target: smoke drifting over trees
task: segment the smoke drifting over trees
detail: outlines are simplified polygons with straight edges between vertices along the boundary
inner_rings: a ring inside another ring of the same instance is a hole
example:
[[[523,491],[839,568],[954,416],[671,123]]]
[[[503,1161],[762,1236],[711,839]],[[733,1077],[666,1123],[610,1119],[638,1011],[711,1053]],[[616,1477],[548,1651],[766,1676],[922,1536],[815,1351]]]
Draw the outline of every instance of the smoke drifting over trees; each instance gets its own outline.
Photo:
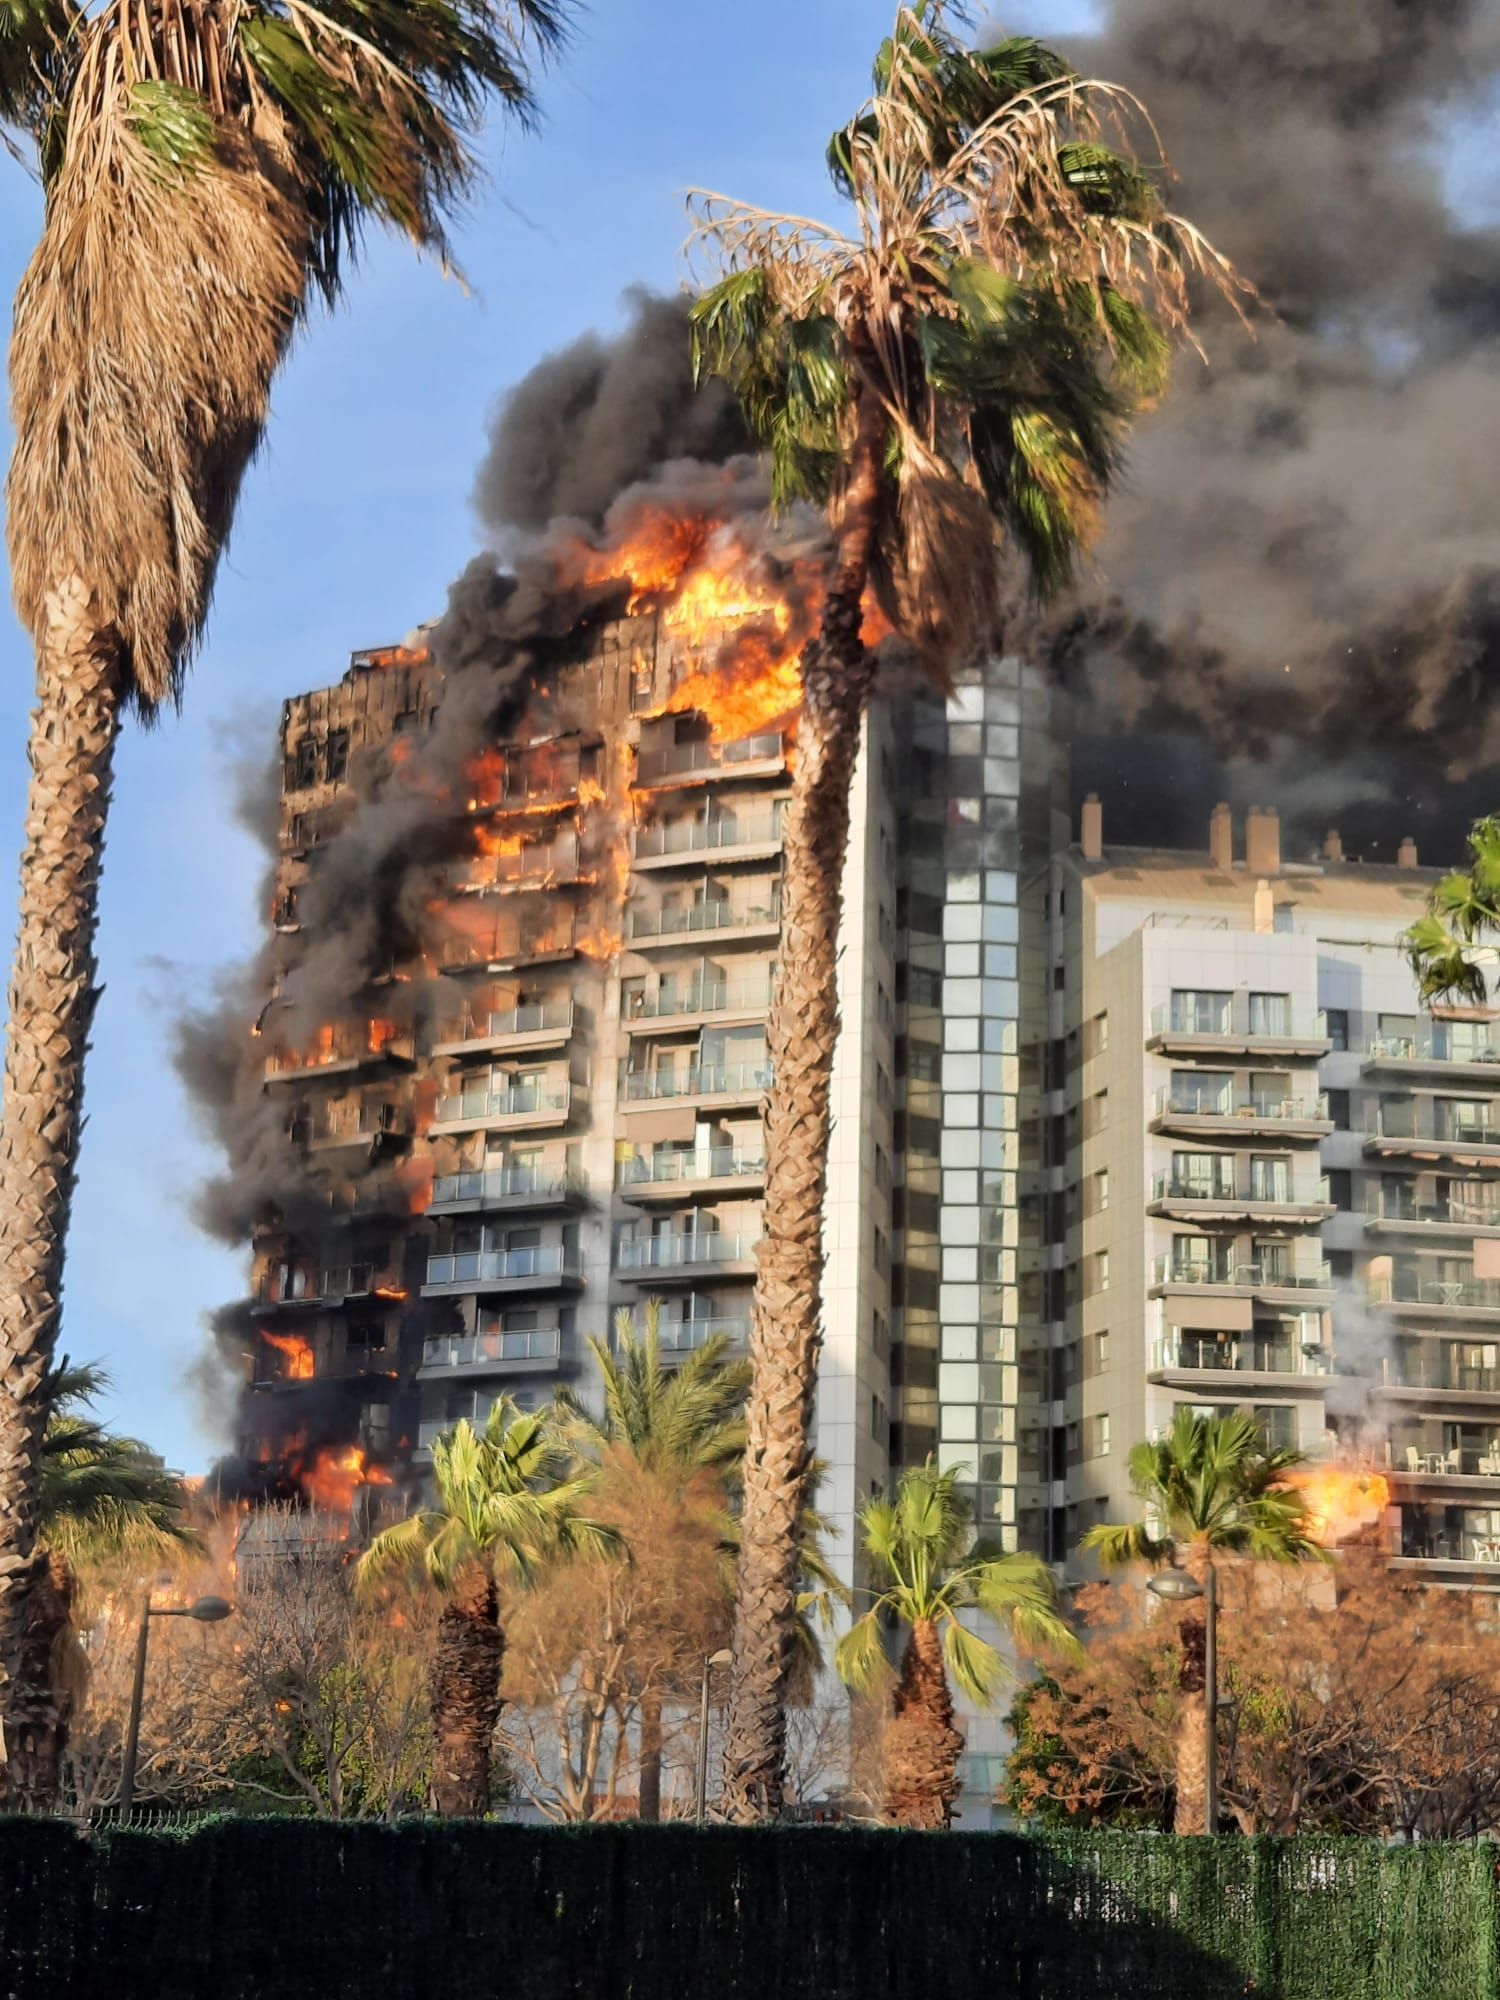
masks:
[[[1214,0],[1111,0],[1098,37],[1065,43],[1077,66],[1135,89],[1152,110],[1181,183],[1175,198],[1259,288],[1268,307],[1250,340],[1230,323],[1207,325],[1208,368],[1181,362],[1163,408],[1141,426],[1125,483],[1110,505],[1095,581],[1058,625],[1056,655],[1081,689],[1078,783],[1103,790],[1113,838],[1202,840],[1215,792],[1279,802],[1310,834],[1336,813],[1355,846],[1386,855],[1409,829],[1453,847],[1471,810],[1493,805],[1500,725],[1493,703],[1500,638],[1500,234],[1493,225],[1495,192],[1462,181],[1500,89],[1500,4],[1492,0],[1270,0],[1246,9]],[[1200,746],[1218,758],[1263,760],[1223,777]],[[1165,754],[1180,780],[1169,793],[1159,782]],[[1112,735],[1123,722],[1137,738],[1122,754]]]

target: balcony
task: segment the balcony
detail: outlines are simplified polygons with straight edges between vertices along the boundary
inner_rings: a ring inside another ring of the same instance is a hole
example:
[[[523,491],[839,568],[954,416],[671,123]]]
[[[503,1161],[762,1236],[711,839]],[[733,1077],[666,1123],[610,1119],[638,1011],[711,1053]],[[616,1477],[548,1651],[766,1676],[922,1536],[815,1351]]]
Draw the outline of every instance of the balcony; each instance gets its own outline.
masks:
[[[764,1181],[765,1162],[763,1150],[726,1147],[697,1152],[660,1152],[649,1158],[638,1157],[621,1162],[617,1184],[628,1199],[639,1201],[665,1197],[672,1200],[683,1193],[747,1192]]]
[[[1368,1233],[1468,1240],[1477,1234],[1500,1231],[1500,1201],[1480,1202],[1456,1198],[1425,1203],[1409,1199],[1374,1185],[1366,1188],[1365,1227]]]
[[[1225,1386],[1240,1384],[1247,1388],[1290,1386],[1287,1378],[1298,1378],[1320,1389],[1330,1372],[1330,1350],[1320,1343],[1295,1341],[1241,1332],[1215,1334],[1176,1329],[1154,1342],[1150,1379],[1171,1386],[1190,1386],[1202,1378],[1233,1378]]]
[[[1400,1556],[1392,1559],[1397,1567],[1412,1566],[1460,1575],[1466,1571],[1477,1580],[1500,1565],[1500,1523],[1489,1508],[1429,1507],[1407,1503],[1400,1507]]]
[[[319,1269],[273,1267],[262,1274],[255,1286],[253,1300],[256,1311],[336,1308],[347,1299],[373,1297],[400,1300],[407,1294],[390,1281],[390,1274],[371,1262]]]
[[[1420,1117],[1414,1102],[1396,1106],[1370,1105],[1363,1148],[1366,1157],[1416,1163],[1457,1165],[1475,1171],[1500,1169],[1500,1119],[1462,1116],[1439,1104],[1424,1105]]]
[[[1278,1097],[1249,1093],[1194,1094],[1169,1086],[1156,1091],[1151,1103],[1149,1128],[1152,1132],[1197,1136],[1215,1135],[1230,1138],[1275,1137],[1284,1142],[1316,1141],[1334,1130],[1326,1096]]]
[[[626,934],[634,949],[678,943],[683,937],[712,933],[718,940],[778,937],[780,924],[780,894],[774,894],[762,902],[727,899],[700,899],[680,907],[635,908],[628,912]]]
[[[616,1269],[622,1277],[643,1280],[675,1275],[695,1277],[711,1270],[724,1274],[753,1274],[755,1267],[755,1246],[759,1238],[711,1231],[694,1233],[678,1232],[647,1237],[622,1238],[617,1247]]]
[[[691,1025],[710,1014],[726,1025],[739,1021],[750,1022],[764,1019],[772,1001],[773,979],[769,976],[739,981],[694,980],[684,985],[663,983],[655,993],[629,988],[622,991],[622,1023],[628,1033]]]
[[[1402,1481],[1484,1481],[1500,1485],[1500,1434],[1478,1427],[1428,1423],[1394,1432],[1386,1448],[1391,1471]]]
[[[1297,1198],[1289,1189],[1279,1199],[1253,1193],[1238,1194],[1229,1180],[1218,1184],[1197,1180],[1182,1180],[1168,1173],[1153,1178],[1147,1213],[1209,1226],[1216,1222],[1235,1224],[1279,1223],[1315,1226],[1336,1212],[1336,1206],[1327,1199],[1326,1185],[1320,1181],[1317,1194]]]
[[[1168,1001],[1152,1009],[1146,1048],[1162,1055],[1316,1060],[1331,1051],[1332,1043],[1320,1019],[1264,1010],[1253,1021],[1248,995],[1239,994],[1219,1008],[1190,1008]]]
[[[559,837],[551,841],[530,843],[511,851],[511,842],[506,842],[496,851],[486,851],[486,844],[481,838],[481,851],[452,867],[449,884],[457,893],[478,894],[543,893],[580,882],[578,844],[574,836]]]
[[[541,1129],[566,1125],[571,1111],[572,1085],[564,1080],[556,1085],[505,1089],[467,1090],[438,1098],[433,1116],[432,1129],[446,1134],[465,1131]]]
[[[576,929],[570,914],[565,922],[555,923],[546,933],[526,932],[515,926],[482,927],[475,931],[448,930],[436,941],[435,954],[440,969],[448,973],[479,969],[501,972],[531,965],[564,961],[573,957],[576,951]]]
[[[1500,1051],[1474,1037],[1456,1038],[1445,1024],[1428,1024],[1412,1035],[1377,1038],[1369,1042],[1362,1051],[1362,1075],[1415,1080],[1425,1075],[1445,1085],[1475,1084],[1485,1091],[1500,1093]]]
[[[561,1354],[561,1329],[556,1325],[522,1330],[481,1332],[469,1335],[431,1338],[425,1341],[418,1379],[503,1373],[556,1372]]]
[[[571,1000],[522,1006],[500,1011],[470,1010],[439,1023],[432,1051],[434,1055],[453,1055],[501,1049],[524,1052],[565,1044],[573,1031],[575,1011]]]
[[[1371,1305],[1392,1309],[1394,1316],[1442,1322],[1447,1321],[1493,1323],[1500,1320],[1500,1280],[1465,1277],[1430,1277],[1399,1271],[1372,1282],[1369,1294]]]
[[[1165,1254],[1154,1260],[1150,1288],[1153,1297],[1178,1291],[1217,1292],[1228,1296],[1281,1298],[1286,1296],[1301,1302],[1331,1303],[1333,1290],[1329,1265],[1323,1263],[1300,1269],[1263,1262],[1182,1263]]]
[[[392,1104],[354,1105],[337,1103],[321,1107],[305,1126],[305,1139],[309,1150],[318,1151],[352,1148],[373,1149],[381,1140],[408,1136],[411,1128],[410,1114],[405,1107]]]
[[[705,783],[724,775],[781,775],[785,769],[785,751],[782,735],[778,732],[753,736],[722,745],[707,741],[638,748],[635,786],[653,789]]]
[[[439,1296],[478,1291],[524,1291],[567,1288],[574,1289],[583,1283],[583,1268],[579,1251],[554,1244],[507,1250],[486,1250],[440,1254],[428,1257],[422,1296]]]
[[[410,1032],[397,1032],[393,1024],[377,1021],[364,1028],[325,1032],[313,1048],[301,1050],[276,1049],[267,1057],[264,1073],[267,1084],[298,1082],[323,1076],[355,1073],[389,1063],[411,1064],[416,1053]]]
[[[436,1176],[427,1212],[433,1214],[513,1210],[535,1210],[580,1205],[587,1197],[586,1183],[561,1168],[508,1167]]]
[[[1500,1412],[1500,1349],[1492,1345],[1462,1348],[1456,1343],[1414,1341],[1407,1344],[1407,1351],[1381,1357],[1381,1381],[1383,1399],[1392,1406],[1460,1408]],[[1464,1358],[1466,1352],[1490,1358],[1471,1362]]]
[[[765,1062],[734,1064],[700,1064],[649,1070],[626,1071],[622,1077],[622,1108],[626,1110],[648,1104],[670,1102],[686,1106],[701,1101],[723,1106],[733,1103],[756,1105],[770,1086],[773,1074]]]
[[[637,827],[631,865],[638,872],[666,870],[705,855],[738,860],[773,858],[781,851],[781,811],[774,809],[766,812],[726,812],[708,816],[699,815],[690,820],[664,821]]]
[[[698,1350],[715,1338],[723,1336],[733,1350],[748,1345],[750,1330],[749,1316],[720,1316],[675,1320],[664,1317],[659,1320],[658,1333],[660,1350],[664,1356],[681,1355]],[[637,1337],[644,1337],[644,1323],[638,1321],[636,1327]]]

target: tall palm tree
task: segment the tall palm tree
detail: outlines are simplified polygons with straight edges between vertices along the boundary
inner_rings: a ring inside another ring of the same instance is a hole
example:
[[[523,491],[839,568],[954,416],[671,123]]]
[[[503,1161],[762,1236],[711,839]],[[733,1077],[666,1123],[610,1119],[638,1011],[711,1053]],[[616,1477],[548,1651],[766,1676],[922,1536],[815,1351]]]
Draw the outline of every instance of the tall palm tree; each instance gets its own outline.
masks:
[[[1157,177],[1130,158],[1130,128],[1145,122],[1123,91],[1079,78],[1055,53],[1030,38],[967,50],[946,30],[941,0],[902,7],[875,64],[874,95],[828,149],[833,184],[854,210],[847,230],[698,193],[694,244],[718,273],[692,311],[696,369],[729,383],[770,454],[774,502],[801,498],[827,508],[834,549],[819,631],[804,655],[797,763],[783,833],[783,946],[767,1035],[774,1076],[766,1111],[765,1217],[754,1309],[743,1532],[723,1809],[742,1821],[775,1813],[780,1801],[794,1584],[794,1529],[810,1458],[809,1426],[817,1357],[831,1068],[838,1027],[836,965],[850,782],[874,666],[861,629],[870,595],[943,686],[956,663],[995,639],[1000,552],[1009,545],[1043,594],[1064,581],[1093,527],[1131,411],[1163,386],[1170,337],[1187,326],[1191,277],[1236,292],[1229,266],[1161,202]]]
[[[65,1242],[81,1127],[82,1067],[97,991],[94,951],[98,886],[115,744],[128,706],[145,721],[180,692],[183,670],[200,635],[243,474],[263,435],[272,378],[314,293],[336,299],[362,227],[377,220],[446,258],[445,222],[478,173],[472,136],[491,96],[522,117],[530,112],[529,56],[558,43],[569,0],[375,0],[314,6],[307,0],[7,0],[0,26],[0,123],[33,145],[46,203],[41,237],[17,294],[9,358],[15,443],[6,492],[8,545],[16,604],[36,646],[37,694],[0,1125],[0,1687],[14,1673],[36,1540],[46,1378],[57,1338]]]
[[[440,1813],[474,1819],[490,1810],[492,1742],[501,1711],[500,1676],[505,1651],[498,1585],[526,1582],[541,1564],[580,1553],[612,1553],[618,1540],[612,1531],[581,1513],[591,1480],[570,1471],[568,1456],[549,1418],[521,1412],[508,1396],[493,1404],[482,1432],[463,1420],[431,1446],[436,1505],[380,1532],[359,1562],[360,1583],[372,1589],[394,1571],[417,1568],[444,1598],[430,1686],[434,1733],[434,1792]]]
[[[50,1417],[44,1434],[39,1513],[43,1563],[27,1599],[18,1673],[5,1721],[5,1795],[10,1810],[46,1814],[55,1808],[63,1753],[86,1679],[86,1664],[73,1630],[79,1570],[119,1557],[157,1566],[164,1556],[195,1543],[184,1516],[184,1495],[178,1480],[158,1466],[141,1442],[108,1432],[85,1411],[109,1385],[102,1369],[63,1362],[49,1374]]]
[[[1487,1000],[1490,984],[1485,962],[1493,967],[1497,942],[1500,938],[1500,818],[1488,816],[1474,823],[1469,834],[1470,866],[1453,870],[1438,883],[1428,898],[1428,913],[1408,930],[1403,939],[1425,1000],[1455,995],[1478,1004]]]
[[[956,1769],[963,1739],[954,1727],[949,1675],[972,1701],[988,1707],[1011,1676],[1003,1654],[961,1622],[961,1612],[978,1610],[1006,1624],[1019,1642],[1035,1648],[1072,1649],[1076,1644],[1059,1610],[1055,1583],[1044,1561],[1026,1553],[993,1553],[973,1543],[970,1508],[957,1489],[966,1467],[939,1470],[930,1462],[901,1476],[894,1499],[875,1496],[860,1510],[863,1544],[882,1586],[834,1650],[839,1673],[856,1691],[867,1692],[889,1673],[883,1630],[893,1620],[908,1632],[885,1741],[885,1814],[892,1825],[945,1830],[960,1788]]]
[[[1145,1507],[1145,1519],[1132,1524],[1096,1526],[1083,1537],[1083,1546],[1096,1552],[1107,1567],[1142,1562],[1154,1565],[1179,1562],[1201,1587],[1216,1552],[1281,1563],[1327,1559],[1315,1538],[1305,1499],[1289,1478],[1304,1456],[1294,1449],[1269,1449],[1254,1419],[1239,1413],[1206,1418],[1179,1405],[1169,1432],[1134,1446],[1127,1461],[1133,1488]],[[1183,1604],[1179,1625],[1180,1645],[1174,1831],[1185,1835],[1217,1830],[1205,1828],[1206,1740],[1205,1611],[1201,1596]]]

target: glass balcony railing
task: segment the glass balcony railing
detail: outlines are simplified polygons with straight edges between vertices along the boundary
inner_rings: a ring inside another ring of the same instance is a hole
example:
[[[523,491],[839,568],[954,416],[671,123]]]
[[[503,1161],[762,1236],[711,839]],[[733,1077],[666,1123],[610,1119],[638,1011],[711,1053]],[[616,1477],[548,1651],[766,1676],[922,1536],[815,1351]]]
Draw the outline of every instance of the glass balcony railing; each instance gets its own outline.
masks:
[[[1371,1302],[1378,1304],[1410,1304],[1452,1309],[1500,1310],[1500,1280],[1475,1278],[1460,1275],[1427,1277],[1419,1274],[1398,1271],[1373,1280],[1370,1287]]]
[[[564,1084],[550,1087],[531,1086],[507,1090],[467,1091],[438,1098],[433,1117],[434,1126],[455,1122],[566,1114],[570,1106],[570,1088]]]
[[[1192,1117],[1221,1120],[1236,1119],[1268,1123],[1326,1121],[1328,1117],[1327,1095],[1319,1094],[1298,1097],[1232,1092],[1202,1094],[1168,1086],[1156,1091],[1152,1101],[1152,1117]]]
[[[1482,1362],[1468,1363],[1461,1354],[1446,1352],[1435,1343],[1417,1343],[1424,1351],[1382,1357],[1382,1381],[1386,1387],[1437,1391],[1449,1393],[1500,1394],[1500,1363],[1493,1359],[1488,1365]],[[1475,1350],[1496,1355],[1496,1349]],[[1430,1346],[1434,1347],[1433,1353],[1425,1351]]]
[[[1362,1053],[1368,1061],[1404,1061],[1445,1064],[1480,1064],[1500,1066],[1500,1051],[1488,1040],[1457,1039],[1451,1035],[1422,1028],[1414,1033],[1382,1036],[1371,1039],[1364,1047]]]
[[[521,963],[566,955],[575,949],[576,933],[574,924],[569,920],[544,933],[525,931],[513,926],[476,932],[449,929],[437,941],[437,960],[445,969],[472,965]]]
[[[623,1238],[618,1245],[617,1268],[622,1271],[673,1269],[691,1266],[749,1261],[752,1257],[758,1238],[714,1231],[697,1233],[673,1233],[651,1237]]]
[[[1285,1340],[1268,1340],[1249,1334],[1198,1335],[1182,1330],[1157,1339],[1153,1349],[1153,1368],[1160,1370],[1239,1373],[1264,1373],[1322,1377],[1329,1372],[1327,1349]]]
[[[570,1033],[575,1019],[572,1001],[533,1004],[500,1011],[471,1011],[438,1024],[435,1040],[439,1043],[498,1040],[508,1037],[553,1032]]]
[[[733,1346],[742,1346],[748,1342],[750,1329],[749,1317],[716,1316],[681,1320],[662,1319],[659,1325],[659,1339],[662,1352],[680,1352],[695,1351],[714,1338],[722,1336]]]
[[[637,828],[633,852],[637,860],[655,859],[748,846],[772,845],[780,839],[781,813],[774,811],[763,813],[724,813],[708,818],[659,822]]]
[[[1246,1194],[1237,1194],[1232,1177],[1209,1179],[1185,1178],[1164,1174],[1154,1177],[1151,1186],[1152,1202],[1198,1202],[1222,1206],[1230,1204],[1276,1206],[1328,1205],[1327,1181],[1320,1180],[1316,1189],[1306,1194],[1298,1192],[1289,1181],[1252,1181]]]
[[[502,1366],[510,1363],[555,1360],[560,1356],[560,1328],[553,1326],[511,1331],[499,1330],[468,1335],[430,1338],[424,1342],[423,1366],[427,1368],[466,1368],[491,1364]]]
[[[1401,1555],[1408,1560],[1459,1561],[1480,1564],[1500,1564],[1500,1515],[1488,1508],[1468,1509],[1403,1505],[1400,1510],[1401,1528]]]
[[[1218,1287],[1261,1290],[1326,1289],[1331,1285],[1330,1268],[1326,1262],[1309,1267],[1294,1267],[1264,1260],[1240,1263],[1186,1263],[1165,1255],[1154,1259],[1152,1283],[1156,1285]]]
[[[1390,1465],[1397,1471],[1414,1475],[1500,1478],[1500,1436],[1477,1437],[1471,1430],[1454,1440],[1449,1426],[1429,1426],[1418,1429],[1394,1431],[1387,1447]]]
[[[703,1012],[754,1011],[769,1007],[772,996],[772,979],[765,977],[744,981],[694,981],[685,986],[664,984],[655,992],[626,989],[622,994],[622,1012],[626,1020],[651,1019]]]
[[[1325,1025],[1320,1016],[1296,1014],[1291,1008],[1250,1005],[1249,996],[1242,995],[1215,1005],[1193,1005],[1170,1001],[1157,1004],[1149,1015],[1151,1036],[1167,1035],[1246,1040],[1251,1039],[1308,1042],[1327,1040]]]
[[[1183,1179],[1174,1175],[1162,1174],[1154,1177],[1151,1187],[1151,1199],[1156,1202],[1168,1200],[1226,1203],[1236,1200],[1236,1192],[1232,1176],[1212,1180],[1204,1179]]]
[[[560,1168],[509,1167],[478,1170],[434,1177],[431,1201],[433,1205],[464,1201],[498,1201],[531,1197],[542,1199],[561,1198],[583,1183]]]
[[[622,1162],[619,1171],[619,1186],[658,1185],[742,1176],[757,1177],[764,1173],[764,1152],[730,1147],[696,1152],[658,1152],[650,1158],[639,1157]]]
[[[637,757],[637,778],[644,782],[671,776],[686,775],[730,765],[761,761],[782,761],[784,756],[783,740],[779,732],[748,737],[722,745],[709,741],[704,741],[640,748]]]
[[[727,900],[701,900],[682,907],[661,907],[629,911],[628,934],[634,939],[774,926],[780,922],[780,898],[773,897],[762,904]]]
[[[531,1279],[582,1278],[582,1263],[578,1251],[557,1245],[542,1245],[508,1250],[477,1251],[436,1255],[428,1258],[426,1283],[431,1285]]]
[[[670,1069],[628,1072],[623,1077],[624,1095],[627,1102],[759,1092],[769,1088],[772,1080],[771,1069],[763,1063],[703,1064]]]
[[[1450,1197],[1446,1201],[1424,1202],[1393,1193],[1371,1185],[1366,1192],[1365,1213],[1368,1220],[1393,1223],[1431,1223],[1472,1228],[1500,1227],[1500,1201],[1483,1202]]]
[[[1367,1112],[1366,1131],[1372,1137],[1388,1140],[1421,1141],[1459,1146],[1500,1146],[1500,1121],[1480,1107],[1459,1111],[1440,1103],[1418,1114],[1416,1105],[1408,1101],[1394,1105],[1371,1105]]]

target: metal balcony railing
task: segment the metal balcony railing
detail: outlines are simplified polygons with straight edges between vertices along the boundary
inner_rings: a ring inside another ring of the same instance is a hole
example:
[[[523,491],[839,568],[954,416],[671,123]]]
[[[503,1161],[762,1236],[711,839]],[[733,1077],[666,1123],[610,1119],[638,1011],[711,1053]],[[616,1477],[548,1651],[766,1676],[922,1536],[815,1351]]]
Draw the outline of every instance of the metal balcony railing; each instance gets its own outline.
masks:
[[[715,1316],[681,1320],[662,1319],[659,1324],[659,1343],[663,1352],[680,1352],[695,1351],[717,1336],[723,1335],[733,1346],[745,1345],[749,1340],[750,1324],[748,1317]]]
[[[1440,1350],[1434,1354],[1388,1356],[1382,1358],[1382,1381],[1388,1387],[1460,1393],[1500,1393],[1500,1365],[1467,1365]]]
[[[1390,1140],[1420,1140],[1458,1145],[1500,1145],[1500,1121],[1491,1115],[1475,1116],[1460,1115],[1440,1104],[1425,1115],[1418,1116],[1416,1105],[1409,1102],[1401,1105],[1371,1105],[1367,1111],[1366,1131],[1370,1136]]]
[[[769,1089],[773,1073],[765,1063],[726,1064],[700,1064],[680,1068],[626,1072],[623,1079],[625,1100],[629,1102],[689,1097],[749,1093]]]
[[[776,733],[753,736],[722,745],[709,741],[686,743],[639,749],[637,759],[637,778],[642,781],[678,775],[685,775],[722,766],[758,761],[783,760],[784,748],[781,735]]]
[[[1375,1279],[1370,1285],[1370,1299],[1377,1304],[1412,1304],[1452,1309],[1471,1308],[1481,1310],[1500,1310],[1500,1280],[1456,1276],[1429,1278],[1399,1271],[1388,1276]]]
[[[636,859],[653,859],[746,846],[771,845],[780,839],[781,812],[775,810],[763,813],[720,813],[707,818],[659,822],[638,827],[635,835],[634,852]]]
[[[1151,1010],[1150,1031],[1153,1036],[1166,1034],[1210,1038],[1258,1039],[1307,1042],[1327,1039],[1322,1017],[1297,1014],[1289,1007],[1252,1007],[1249,994],[1238,994],[1216,1006],[1194,1006],[1172,1001],[1159,1003]]]
[[[621,1162],[618,1183],[622,1187],[646,1184],[666,1184],[741,1176],[757,1177],[763,1174],[765,1165],[763,1152],[728,1147],[696,1152],[659,1152],[650,1158],[638,1157]]]
[[[464,1368],[491,1363],[501,1367],[509,1363],[556,1359],[560,1354],[560,1328],[551,1326],[523,1330],[480,1332],[471,1335],[430,1338],[424,1343],[423,1366],[427,1368]]]
[[[1152,1100],[1152,1117],[1182,1116],[1267,1122],[1325,1121],[1328,1116],[1328,1101],[1325,1093],[1301,1097],[1281,1097],[1253,1093],[1223,1092],[1216,1096],[1202,1096],[1169,1086],[1158,1090]]]
[[[751,1011],[769,1007],[772,996],[772,980],[766,978],[737,982],[695,981],[686,986],[663,985],[654,994],[643,990],[627,991],[622,995],[622,1010],[627,1020],[658,1018],[702,1012]]]
[[[624,1271],[678,1268],[689,1266],[747,1261],[752,1257],[758,1238],[715,1231],[699,1233],[677,1233],[622,1239],[618,1246],[617,1268]]]
[[[1239,1263],[1184,1263],[1164,1254],[1154,1260],[1152,1283],[1157,1285],[1219,1287],[1243,1289],[1327,1289],[1331,1284],[1330,1266],[1326,1263],[1298,1269],[1264,1261]]]
[[[635,939],[772,926],[780,923],[780,898],[775,897],[763,904],[707,899],[681,907],[662,907],[631,910],[628,915],[628,935]]]
[[[1215,1202],[1221,1203],[1237,1200],[1232,1174],[1212,1180],[1184,1180],[1174,1175],[1162,1174],[1154,1177],[1151,1187],[1151,1199],[1156,1202],[1167,1200]]]
[[[551,1168],[510,1167],[479,1170],[435,1177],[431,1200],[434,1205],[462,1201],[495,1201],[532,1196],[543,1199],[559,1198],[583,1184],[563,1169]]]
[[[466,1091],[438,1098],[433,1117],[434,1126],[455,1122],[567,1113],[570,1107],[570,1088],[566,1085],[545,1087],[533,1086],[507,1090]]]
[[[430,1256],[427,1262],[426,1283],[430,1285],[582,1276],[582,1262],[578,1252],[558,1245],[542,1245],[511,1250],[477,1251]]]
[[[1154,1342],[1152,1367],[1159,1370],[1240,1373],[1272,1373],[1303,1376],[1322,1376],[1329,1373],[1329,1352],[1321,1347],[1287,1341],[1269,1341],[1244,1334],[1227,1334],[1220,1340],[1175,1332]]]
[[[571,1032],[574,1019],[573,1002],[568,1001],[521,1006],[507,1010],[471,1011],[440,1023],[435,1038],[438,1043],[502,1039],[506,1037],[551,1032]]]
[[[1367,1218],[1378,1221],[1443,1224],[1475,1228],[1500,1227],[1500,1202],[1484,1203],[1452,1198],[1446,1202],[1422,1203],[1392,1195],[1372,1184],[1366,1188],[1365,1211]]]
[[[1452,1036],[1425,1028],[1412,1035],[1374,1037],[1364,1045],[1362,1052],[1367,1060],[1417,1061],[1444,1064],[1483,1064],[1500,1066],[1500,1051],[1491,1043],[1455,1042]]]

